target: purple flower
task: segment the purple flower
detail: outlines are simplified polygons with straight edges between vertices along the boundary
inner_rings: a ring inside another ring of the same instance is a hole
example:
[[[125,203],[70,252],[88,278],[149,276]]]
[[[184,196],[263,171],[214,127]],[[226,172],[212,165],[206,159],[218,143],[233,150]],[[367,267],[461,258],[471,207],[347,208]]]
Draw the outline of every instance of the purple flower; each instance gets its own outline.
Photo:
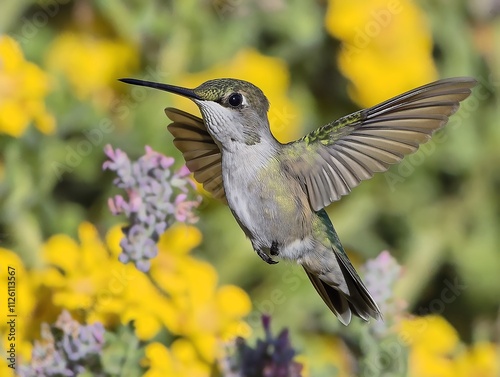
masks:
[[[388,251],[383,251],[375,258],[367,261],[362,268],[366,285],[372,296],[377,303],[384,317],[384,321],[377,321],[372,324],[371,328],[378,337],[383,337],[389,330],[393,324],[398,322],[403,312],[406,307],[406,303],[402,300],[394,296],[394,287],[402,272],[402,268]]]
[[[46,323],[42,323],[41,328],[41,340],[34,342],[31,361],[29,365],[21,365],[18,370],[19,377],[31,377],[44,376],[48,377],[62,376],[75,377],[84,372],[88,372],[92,371],[95,376],[103,374],[97,371],[101,369],[98,361],[104,342],[104,328],[101,323],[95,323],[91,325],[82,325],[75,321],[67,311],[63,311],[58,318],[54,325],[50,326]]]
[[[270,316],[263,315],[262,321],[265,332],[265,340],[258,340],[255,348],[250,347],[243,338],[236,338],[236,350],[235,354],[222,361],[223,374],[226,376],[243,377],[301,377],[302,365],[293,360],[296,354],[295,350],[292,348],[287,329],[282,330],[277,337],[273,336],[270,327]]]
[[[175,161],[172,157],[168,157],[156,152],[149,146],[145,147],[146,153],[135,162],[131,162],[127,155],[120,150],[107,145],[103,150],[110,160],[104,162],[103,169],[108,169],[113,171],[118,175],[113,182],[115,186],[125,190],[128,200],[119,195],[109,199],[107,204],[114,215],[123,214],[128,218],[130,225],[123,228],[124,238],[120,243],[122,250],[119,260],[124,263],[133,262],[140,271],[148,271],[150,267],[150,260],[157,255],[157,242],[162,233],[176,221],[194,223],[199,219],[194,215],[195,209],[199,206],[201,198],[194,193],[195,184],[189,177],[189,170],[184,166],[174,172],[171,169]]]

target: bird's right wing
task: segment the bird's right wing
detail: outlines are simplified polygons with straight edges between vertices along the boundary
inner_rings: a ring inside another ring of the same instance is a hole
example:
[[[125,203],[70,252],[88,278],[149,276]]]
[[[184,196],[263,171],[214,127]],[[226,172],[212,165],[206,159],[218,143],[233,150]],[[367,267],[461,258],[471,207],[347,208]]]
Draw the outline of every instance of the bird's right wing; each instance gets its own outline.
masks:
[[[174,136],[174,144],[182,153],[188,168],[193,174],[195,179],[209,192],[216,198],[227,204],[223,185],[221,161],[221,151],[208,132],[202,119],[178,109],[172,108],[166,108],[164,113],[173,121],[168,127],[169,132]]]
[[[459,103],[471,94],[471,89],[477,82],[472,78],[462,77],[437,81],[409,91],[370,108],[356,112],[324,126],[310,133],[298,141],[284,145],[282,161],[284,169],[299,180],[307,193],[312,208],[317,211],[348,193],[363,180],[371,178],[375,172],[387,171],[390,164],[398,163],[405,155],[415,152],[421,143],[428,141],[433,133],[447,123],[448,119],[459,108]]]

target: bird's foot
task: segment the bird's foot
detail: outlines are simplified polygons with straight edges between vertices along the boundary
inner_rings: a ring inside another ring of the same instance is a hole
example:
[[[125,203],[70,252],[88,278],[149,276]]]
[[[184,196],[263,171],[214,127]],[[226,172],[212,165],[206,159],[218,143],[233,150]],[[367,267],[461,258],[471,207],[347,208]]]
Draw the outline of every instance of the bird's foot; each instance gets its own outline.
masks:
[[[279,262],[274,260],[264,252],[261,250],[256,250],[257,253],[262,260],[269,264],[276,264]]]
[[[274,256],[280,255],[279,254],[279,246],[277,242],[275,241],[273,241],[270,250],[270,254]]]

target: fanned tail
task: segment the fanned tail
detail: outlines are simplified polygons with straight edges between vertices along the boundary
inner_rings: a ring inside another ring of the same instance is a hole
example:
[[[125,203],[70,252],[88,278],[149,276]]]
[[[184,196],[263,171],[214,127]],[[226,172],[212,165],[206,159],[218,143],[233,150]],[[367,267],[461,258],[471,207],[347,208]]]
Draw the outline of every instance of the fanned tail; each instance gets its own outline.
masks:
[[[350,322],[353,315],[357,316],[368,322],[370,317],[376,319],[381,319],[382,315],[376,303],[359,277],[346,256],[331,253],[335,256],[342,275],[335,279],[345,281],[344,290],[340,290],[340,284],[335,286],[327,283],[321,279],[315,274],[309,271],[304,267],[308,277],[323,300],[333,313],[337,316],[341,323],[347,326]]]

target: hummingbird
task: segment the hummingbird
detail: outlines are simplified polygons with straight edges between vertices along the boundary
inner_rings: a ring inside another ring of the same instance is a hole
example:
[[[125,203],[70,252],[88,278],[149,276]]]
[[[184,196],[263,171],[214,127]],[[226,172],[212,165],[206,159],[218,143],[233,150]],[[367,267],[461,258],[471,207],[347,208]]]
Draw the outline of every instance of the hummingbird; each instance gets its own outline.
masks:
[[[467,76],[436,81],[404,93],[370,108],[360,110],[320,127],[298,140],[284,144],[279,142],[271,132],[267,114],[270,104],[262,90],[248,81],[226,78],[208,80],[194,89],[128,78],[120,79],[124,83],[154,88],[189,98],[199,107],[202,118],[175,108],[166,108],[165,113],[172,122],[167,128],[174,138],[173,142],[183,155],[187,166],[199,183],[216,198],[228,205],[235,219],[251,243],[257,255],[269,264],[277,264],[276,258],[293,261],[302,266],[313,285],[328,307],[344,325],[348,325],[353,315],[365,320],[382,318],[381,311],[351,263],[324,208],[348,193],[363,180],[371,178],[375,172],[383,172],[430,139],[431,135],[446,124],[450,116],[457,111],[460,102],[469,96],[476,80]]]

